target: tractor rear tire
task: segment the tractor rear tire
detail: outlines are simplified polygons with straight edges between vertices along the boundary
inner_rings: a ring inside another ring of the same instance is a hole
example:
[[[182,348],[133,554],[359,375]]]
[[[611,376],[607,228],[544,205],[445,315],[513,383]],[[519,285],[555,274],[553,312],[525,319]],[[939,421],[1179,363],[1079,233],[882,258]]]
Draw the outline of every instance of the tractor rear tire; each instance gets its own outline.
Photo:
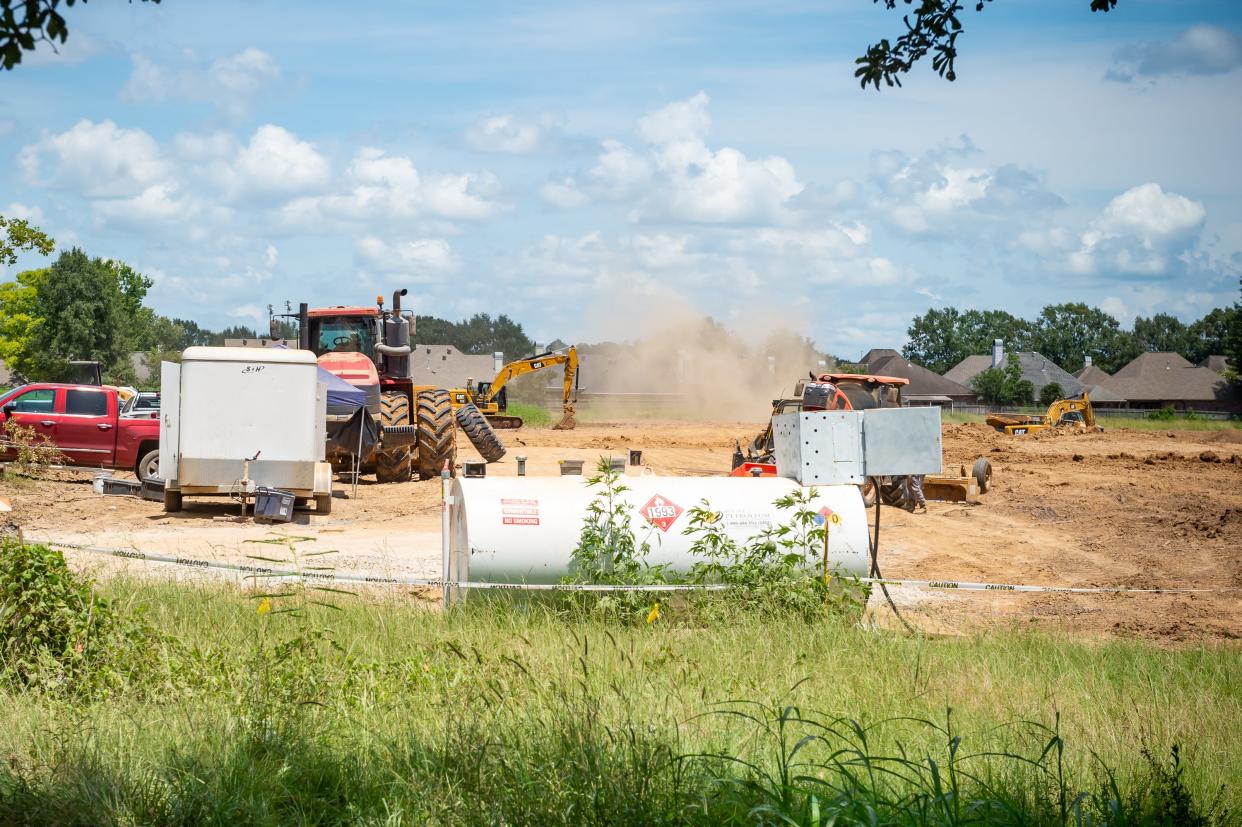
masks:
[[[438,477],[447,461],[451,473],[456,457],[456,429],[450,394],[444,388],[428,391],[420,391],[417,396],[417,461],[419,478],[424,480]]]
[[[410,446],[406,445],[376,453],[376,478],[379,483],[399,483],[408,481],[412,478],[413,458]],[[394,426],[407,426],[411,424],[409,397],[402,392],[389,392],[381,394],[381,404],[380,419],[382,428]]]
[[[485,417],[473,403],[466,403],[456,411],[457,424],[486,462],[491,463],[499,461],[506,454],[506,449]]]

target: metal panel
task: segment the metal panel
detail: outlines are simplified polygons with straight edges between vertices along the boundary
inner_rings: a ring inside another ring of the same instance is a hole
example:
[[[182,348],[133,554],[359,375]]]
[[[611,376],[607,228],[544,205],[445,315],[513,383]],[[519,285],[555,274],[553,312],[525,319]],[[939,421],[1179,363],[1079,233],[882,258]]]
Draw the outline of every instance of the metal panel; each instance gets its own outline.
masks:
[[[922,474],[939,474],[943,470],[940,411],[937,406],[907,408],[875,409],[866,411],[862,437],[866,476],[880,476]]]
[[[161,361],[160,371],[161,385],[161,422],[159,450],[160,454],[160,474],[163,479],[175,481],[178,475],[178,458],[180,407],[180,364]]]

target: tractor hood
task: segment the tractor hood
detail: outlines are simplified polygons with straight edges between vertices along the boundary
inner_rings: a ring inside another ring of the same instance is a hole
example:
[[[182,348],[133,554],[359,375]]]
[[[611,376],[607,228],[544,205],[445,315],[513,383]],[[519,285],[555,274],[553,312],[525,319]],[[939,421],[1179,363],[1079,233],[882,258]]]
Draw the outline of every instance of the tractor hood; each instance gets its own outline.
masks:
[[[379,379],[377,371],[373,361],[364,354],[353,352],[328,352],[318,358],[318,362],[321,367],[348,383],[357,387],[379,386]]]

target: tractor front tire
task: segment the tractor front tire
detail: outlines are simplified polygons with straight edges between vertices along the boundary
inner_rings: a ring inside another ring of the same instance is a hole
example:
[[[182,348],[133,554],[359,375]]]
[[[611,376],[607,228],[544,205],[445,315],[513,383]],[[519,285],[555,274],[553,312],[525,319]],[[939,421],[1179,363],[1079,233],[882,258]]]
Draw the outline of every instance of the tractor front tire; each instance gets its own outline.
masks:
[[[376,478],[379,483],[399,483],[408,481],[412,478],[413,458],[411,448],[407,445],[376,453]],[[381,427],[408,426],[411,422],[409,397],[402,392],[390,392],[381,394]]]
[[[455,421],[449,391],[442,389],[420,391],[417,396],[417,462],[419,478],[423,480],[438,477],[447,462],[451,472],[456,458]]]
[[[457,424],[486,462],[491,463],[499,461],[505,454],[506,450],[488,421],[473,403],[466,403],[456,411]]]

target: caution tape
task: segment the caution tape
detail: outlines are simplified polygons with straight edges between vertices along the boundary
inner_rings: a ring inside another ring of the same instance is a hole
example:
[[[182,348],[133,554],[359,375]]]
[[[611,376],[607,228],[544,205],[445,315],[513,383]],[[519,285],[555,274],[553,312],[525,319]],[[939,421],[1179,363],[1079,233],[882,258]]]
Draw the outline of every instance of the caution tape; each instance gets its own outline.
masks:
[[[278,569],[259,565],[237,564],[129,550],[51,541],[36,541],[52,547],[124,559],[171,564],[198,570],[222,570],[238,572],[248,579],[299,579],[310,582],[345,583],[372,585],[390,585],[491,590],[580,592],[650,592],[719,591],[738,587],[732,584],[568,584],[504,583],[465,581],[446,581],[441,578],[392,577],[376,575]],[[1232,592],[1242,590],[1238,587],[1192,588],[1069,587],[962,581],[845,577],[859,583],[940,590],[1015,593],[1127,594],[1167,594]]]

